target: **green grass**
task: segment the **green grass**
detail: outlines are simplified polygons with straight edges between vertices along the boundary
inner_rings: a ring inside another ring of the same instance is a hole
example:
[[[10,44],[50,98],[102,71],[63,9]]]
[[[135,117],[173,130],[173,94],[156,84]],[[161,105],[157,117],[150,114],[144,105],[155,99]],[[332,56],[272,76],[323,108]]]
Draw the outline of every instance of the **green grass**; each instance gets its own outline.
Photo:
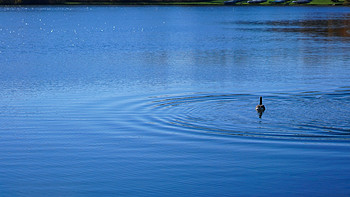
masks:
[[[93,5],[224,5],[224,1],[227,1],[225,0],[215,0],[211,1],[193,2],[160,2],[162,1],[156,2],[150,2],[146,0],[143,2],[93,2],[89,3],[85,2],[67,2],[64,4],[69,5],[84,5],[88,4]],[[336,3],[335,3],[330,0],[311,0],[313,1],[307,4],[300,4],[301,5],[317,5],[321,6],[336,5],[343,5],[344,1],[342,0]],[[244,6],[259,5],[264,6],[279,5],[284,6],[282,5],[299,6],[299,4],[292,4],[292,0],[288,1],[289,2],[278,4],[269,3],[273,1],[274,0],[268,0],[267,2],[259,4],[249,4],[245,2],[241,3],[237,3],[236,6]]]
[[[341,1],[336,3],[329,0],[325,1],[326,0],[314,0],[310,3],[308,4],[313,5],[328,5],[339,4],[343,4],[344,2],[345,1]]]
[[[286,3],[274,4],[271,2],[274,0],[268,0],[267,2],[258,4],[249,4],[245,2],[246,3],[239,3],[236,5],[266,5],[264,6],[271,5],[281,5],[281,6],[285,5],[294,6],[311,5],[327,6],[330,5],[343,5],[344,1],[342,0],[336,3],[330,0],[311,0],[313,1],[307,4],[295,4],[291,2],[294,0],[287,1]]]

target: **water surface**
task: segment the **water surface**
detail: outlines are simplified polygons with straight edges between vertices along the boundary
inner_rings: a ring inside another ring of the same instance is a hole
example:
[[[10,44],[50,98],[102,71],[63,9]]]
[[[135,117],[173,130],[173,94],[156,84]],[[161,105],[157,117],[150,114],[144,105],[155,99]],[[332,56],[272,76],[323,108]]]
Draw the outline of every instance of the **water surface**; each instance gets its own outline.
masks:
[[[57,6],[39,7],[0,7],[0,14],[0,191],[3,196],[246,196],[350,196],[350,117],[350,8],[344,7],[150,7]],[[267,109],[260,119],[255,110],[260,95]]]

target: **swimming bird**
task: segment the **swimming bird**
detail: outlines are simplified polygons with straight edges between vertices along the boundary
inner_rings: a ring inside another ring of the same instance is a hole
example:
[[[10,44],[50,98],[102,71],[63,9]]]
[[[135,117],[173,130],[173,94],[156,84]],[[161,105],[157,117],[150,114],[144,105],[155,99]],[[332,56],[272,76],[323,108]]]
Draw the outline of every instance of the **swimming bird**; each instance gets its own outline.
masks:
[[[255,108],[258,113],[263,113],[265,111],[265,107],[262,103],[262,97],[260,97],[260,104],[255,107],[257,108]]]

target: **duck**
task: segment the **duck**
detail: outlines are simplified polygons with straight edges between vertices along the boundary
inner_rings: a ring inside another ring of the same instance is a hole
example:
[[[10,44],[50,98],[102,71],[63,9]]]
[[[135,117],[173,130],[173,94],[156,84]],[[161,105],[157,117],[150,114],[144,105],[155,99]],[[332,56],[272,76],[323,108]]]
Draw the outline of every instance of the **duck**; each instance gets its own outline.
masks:
[[[263,113],[265,111],[265,107],[262,103],[262,97],[260,97],[260,104],[255,107],[257,108],[255,108],[258,113]]]

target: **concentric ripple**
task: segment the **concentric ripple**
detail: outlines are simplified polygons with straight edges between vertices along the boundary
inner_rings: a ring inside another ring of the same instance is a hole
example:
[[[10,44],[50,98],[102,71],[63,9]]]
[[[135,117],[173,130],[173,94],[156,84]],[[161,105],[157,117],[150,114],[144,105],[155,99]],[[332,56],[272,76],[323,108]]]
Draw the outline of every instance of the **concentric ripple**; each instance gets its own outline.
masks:
[[[255,106],[258,102],[259,96],[248,94],[223,94],[199,93],[184,95],[171,95],[143,97],[136,97],[120,99],[111,103],[107,101],[106,106],[101,110],[113,111],[112,119],[114,123],[120,126],[124,124],[140,128],[144,130],[158,132],[175,132],[199,134],[205,134],[224,135],[228,137],[241,136],[259,138],[289,139],[326,140],[350,140],[350,120],[349,116],[350,108],[350,90],[342,90],[327,93],[314,91],[295,93],[276,93],[264,96],[264,103],[267,109],[260,119],[259,116],[255,110]]]

